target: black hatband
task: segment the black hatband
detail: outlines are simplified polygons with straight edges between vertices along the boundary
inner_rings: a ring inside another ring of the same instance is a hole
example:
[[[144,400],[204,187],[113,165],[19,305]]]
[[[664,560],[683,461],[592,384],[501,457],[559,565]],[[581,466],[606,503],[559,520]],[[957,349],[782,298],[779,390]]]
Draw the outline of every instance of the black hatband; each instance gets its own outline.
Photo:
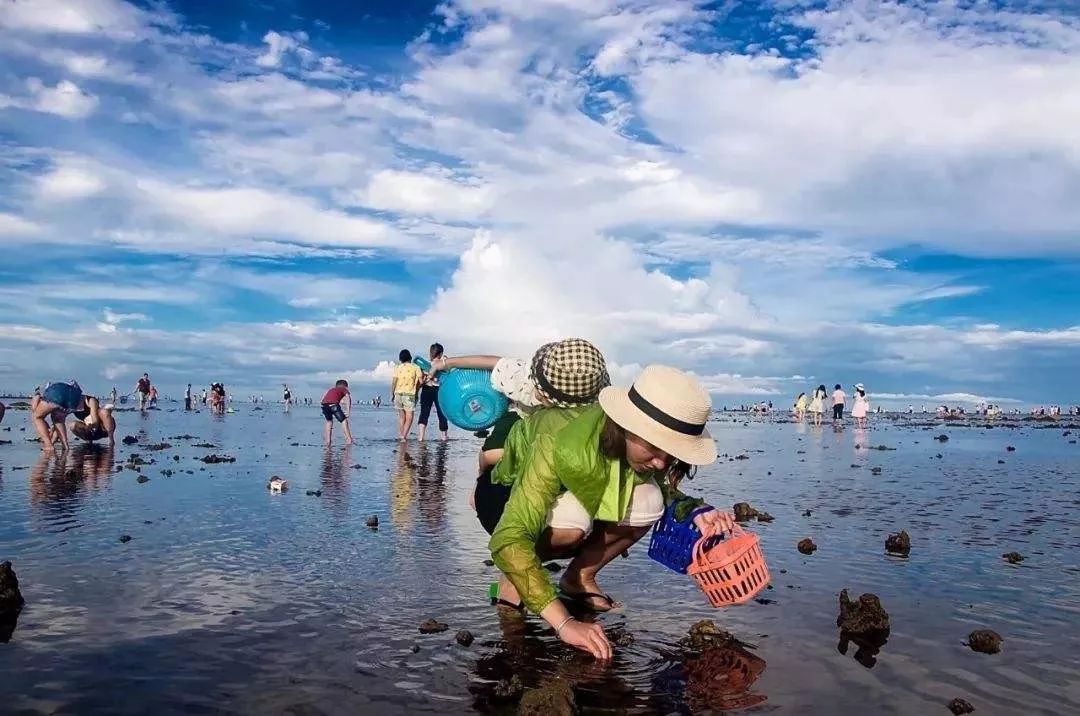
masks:
[[[636,391],[635,387],[629,388],[628,397],[631,403],[653,420],[674,431],[691,436],[699,436],[703,434],[705,425],[685,422],[666,413],[649,402]]]

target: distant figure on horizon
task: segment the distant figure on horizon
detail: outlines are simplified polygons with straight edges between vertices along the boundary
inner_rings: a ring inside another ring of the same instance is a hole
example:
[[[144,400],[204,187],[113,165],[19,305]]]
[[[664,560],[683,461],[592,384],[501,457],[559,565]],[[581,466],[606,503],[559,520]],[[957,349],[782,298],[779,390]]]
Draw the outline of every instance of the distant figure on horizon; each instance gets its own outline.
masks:
[[[149,407],[156,407],[158,398],[158,392],[156,386],[151,385],[148,397],[149,397]]]
[[[393,403],[399,412],[398,419],[398,441],[406,441],[411,428],[416,402],[416,398],[422,376],[422,370],[412,362],[412,353],[407,349],[402,349],[399,353],[399,365],[395,368],[391,384],[390,392]]]
[[[833,417],[834,424],[843,421],[843,415],[845,406],[846,396],[840,384],[836,384],[832,395]]]
[[[283,383],[283,400],[284,408],[285,412],[289,412],[292,402],[292,395],[288,385]]]
[[[351,431],[349,422],[352,400],[347,381],[341,378],[323,397],[321,403],[321,410],[326,422],[324,426],[324,444],[329,447],[332,441],[333,420],[337,419],[342,425],[343,433],[348,444],[355,444]]]
[[[184,406],[185,411],[192,411],[192,394],[191,385],[189,382],[186,386],[184,397],[185,407]]]
[[[814,390],[813,396],[810,402],[810,411],[813,416],[813,424],[820,427],[824,408],[824,402],[827,396],[827,392],[823,383]]]

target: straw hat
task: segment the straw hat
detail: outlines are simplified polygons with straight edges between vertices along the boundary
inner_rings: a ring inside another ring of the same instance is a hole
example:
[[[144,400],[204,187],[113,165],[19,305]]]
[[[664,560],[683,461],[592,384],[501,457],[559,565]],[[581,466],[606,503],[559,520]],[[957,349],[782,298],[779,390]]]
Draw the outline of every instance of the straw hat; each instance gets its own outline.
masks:
[[[603,354],[593,345],[584,339],[571,338],[541,346],[533,357],[531,364],[530,375],[537,393],[545,398],[548,404],[566,408],[594,403],[601,389],[611,384]]]
[[[712,408],[711,396],[694,377],[676,368],[660,365],[650,365],[643,370],[630,388],[608,387],[601,391],[599,401],[606,415],[621,427],[637,435],[670,455],[691,465],[705,465],[716,461],[717,452],[715,443],[705,426]]]

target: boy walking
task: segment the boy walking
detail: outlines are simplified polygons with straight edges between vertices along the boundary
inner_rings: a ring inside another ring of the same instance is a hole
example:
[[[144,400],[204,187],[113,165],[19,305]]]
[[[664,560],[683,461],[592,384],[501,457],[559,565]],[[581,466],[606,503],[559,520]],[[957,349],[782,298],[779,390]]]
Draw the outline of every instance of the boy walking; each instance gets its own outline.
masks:
[[[399,364],[395,369],[392,381],[390,394],[394,405],[399,410],[398,423],[399,428],[398,441],[405,441],[412,426],[417,394],[423,374],[420,368],[412,363],[412,356],[409,350],[403,348],[399,354]]]
[[[185,391],[184,399],[185,403],[185,411],[192,411],[192,401],[191,384],[187,384]]]
[[[327,446],[331,446],[332,438],[333,422],[335,418],[341,423],[346,441],[350,444],[355,444],[350,428],[349,419],[351,412],[351,395],[349,391],[347,380],[337,380],[334,387],[330,388],[324,396],[321,402],[321,409],[326,422],[324,426],[324,442]]]

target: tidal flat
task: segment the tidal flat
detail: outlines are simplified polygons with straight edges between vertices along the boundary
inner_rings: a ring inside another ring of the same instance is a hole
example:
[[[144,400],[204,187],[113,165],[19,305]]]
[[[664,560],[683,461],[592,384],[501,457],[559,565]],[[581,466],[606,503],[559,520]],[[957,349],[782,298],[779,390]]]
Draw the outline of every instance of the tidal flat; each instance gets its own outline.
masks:
[[[238,406],[235,414],[185,413],[168,405],[149,413],[118,412],[118,434],[138,441],[43,457],[23,412],[9,411],[0,430],[0,474],[0,561],[11,560],[27,603],[0,644],[0,699],[5,713],[515,713],[523,691],[559,681],[582,713],[702,713],[720,711],[852,714],[946,713],[952,699],[969,701],[978,713],[1080,713],[1080,431],[1067,420],[944,423],[927,416],[873,416],[867,431],[721,413],[709,425],[723,456],[685,488],[726,509],[744,501],[775,519],[745,524],[761,538],[773,585],[748,605],[714,610],[694,583],[649,559],[646,539],[600,574],[603,588],[626,605],[598,618],[616,645],[616,659],[606,667],[559,643],[540,620],[497,611],[487,604],[487,587],[499,574],[485,563],[487,537],[468,506],[480,440],[457,430],[447,444],[394,441],[394,411],[358,407],[353,414],[354,446],[323,448],[318,407]],[[877,595],[891,622],[884,644],[843,638],[837,625],[839,592]],[[739,641],[688,645],[687,631],[706,618]],[[971,632],[991,629],[1003,638],[998,654],[977,653],[967,643]],[[886,538],[903,530],[911,537],[908,557],[885,553]],[[266,484],[276,474],[289,482],[287,492],[270,492]],[[424,635],[418,627],[431,618],[448,628]],[[807,537],[817,548],[808,555],[796,548]]]

